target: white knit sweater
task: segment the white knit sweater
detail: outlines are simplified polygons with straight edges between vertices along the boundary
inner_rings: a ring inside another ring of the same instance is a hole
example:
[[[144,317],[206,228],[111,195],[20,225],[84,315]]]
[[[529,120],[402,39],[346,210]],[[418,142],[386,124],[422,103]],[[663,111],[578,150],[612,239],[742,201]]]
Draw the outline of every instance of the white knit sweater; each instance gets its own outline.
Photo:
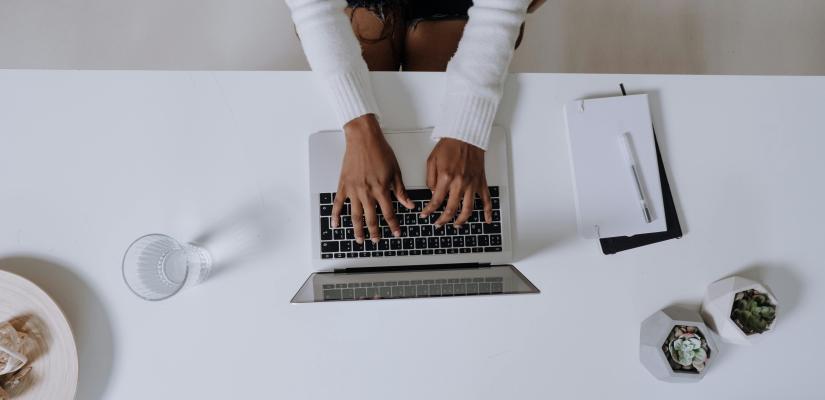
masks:
[[[475,0],[469,12],[469,19],[455,55],[448,64],[446,91],[441,113],[433,132],[433,138],[449,137],[467,142],[483,149],[487,148],[491,128],[500,99],[503,85],[521,24],[524,20],[530,0]],[[322,81],[342,126],[356,117],[372,113],[380,117],[380,113],[372,91],[367,66],[361,55],[360,47],[343,10],[346,5],[346,0],[285,0],[291,9],[298,34],[310,65]]]

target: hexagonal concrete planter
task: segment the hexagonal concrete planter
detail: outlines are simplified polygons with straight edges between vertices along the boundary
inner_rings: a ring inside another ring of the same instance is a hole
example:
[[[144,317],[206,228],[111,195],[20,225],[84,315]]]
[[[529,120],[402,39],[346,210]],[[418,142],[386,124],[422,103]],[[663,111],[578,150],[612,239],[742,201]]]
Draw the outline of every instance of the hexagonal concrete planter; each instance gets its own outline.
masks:
[[[657,379],[668,382],[697,382],[703,378],[712,362],[718,355],[719,350],[716,344],[714,335],[704,323],[698,312],[680,307],[675,306],[666,308],[655,313],[642,322],[640,333],[640,360],[644,367]],[[668,350],[668,341],[676,329],[682,331],[689,326],[689,331],[698,336],[703,344],[704,368],[698,369],[691,366],[684,367],[675,361]]]
[[[753,289],[767,296],[770,303],[778,308],[778,302],[771,292],[761,284],[755,281],[738,276],[734,276],[714,282],[710,285],[703,300],[701,313],[707,323],[724,341],[736,344],[748,345],[772,330],[776,322],[775,318],[768,327],[767,331],[763,333],[746,334],[731,318],[732,308],[737,294]]]

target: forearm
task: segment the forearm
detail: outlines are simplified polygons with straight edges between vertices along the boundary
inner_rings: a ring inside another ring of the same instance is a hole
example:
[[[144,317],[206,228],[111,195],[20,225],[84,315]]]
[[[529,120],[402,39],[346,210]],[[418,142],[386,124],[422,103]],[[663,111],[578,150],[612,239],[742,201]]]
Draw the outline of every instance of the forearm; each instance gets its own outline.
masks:
[[[489,136],[501,96],[502,89],[513,53],[520,26],[524,21],[530,0],[475,0],[473,7],[468,11],[469,19],[456,52],[447,69],[447,84],[443,110],[433,134],[435,138],[450,137],[470,143],[483,149],[487,148]]]
[[[341,126],[355,118],[367,114],[379,114],[369,79],[368,68],[361,55],[361,49],[352,31],[350,24],[343,11],[346,4],[346,0],[285,0],[289,7],[306,56],[311,67],[331,101]]]

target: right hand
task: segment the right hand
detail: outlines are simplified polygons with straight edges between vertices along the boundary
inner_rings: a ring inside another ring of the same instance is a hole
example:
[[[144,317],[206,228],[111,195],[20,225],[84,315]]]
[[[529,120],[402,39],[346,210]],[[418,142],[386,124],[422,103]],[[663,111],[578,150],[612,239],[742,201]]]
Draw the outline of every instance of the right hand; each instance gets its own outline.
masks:
[[[376,210],[378,205],[394,237],[400,237],[401,230],[393,209],[391,193],[408,209],[414,209],[414,204],[408,197],[403,183],[400,169],[394,153],[384,137],[376,118],[373,114],[367,114],[348,122],[344,127],[346,145],[336,197],[333,205],[331,223],[333,228],[340,227],[339,218],[346,199],[350,199],[352,220],[355,239],[359,244],[364,242],[364,219],[368,228],[370,239],[377,244],[381,236]]]

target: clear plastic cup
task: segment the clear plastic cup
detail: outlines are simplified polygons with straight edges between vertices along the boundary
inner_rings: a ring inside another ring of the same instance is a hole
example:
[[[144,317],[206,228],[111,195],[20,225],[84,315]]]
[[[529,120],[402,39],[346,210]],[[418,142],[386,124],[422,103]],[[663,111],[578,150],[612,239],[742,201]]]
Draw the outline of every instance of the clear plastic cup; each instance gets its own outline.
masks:
[[[131,291],[139,297],[151,301],[157,301],[166,299],[178,293],[184,288],[193,286],[202,282],[208,277],[212,264],[211,255],[203,248],[190,243],[182,244],[167,235],[157,234],[151,234],[139,238],[131,244],[124,255],[122,269],[125,282]]]

